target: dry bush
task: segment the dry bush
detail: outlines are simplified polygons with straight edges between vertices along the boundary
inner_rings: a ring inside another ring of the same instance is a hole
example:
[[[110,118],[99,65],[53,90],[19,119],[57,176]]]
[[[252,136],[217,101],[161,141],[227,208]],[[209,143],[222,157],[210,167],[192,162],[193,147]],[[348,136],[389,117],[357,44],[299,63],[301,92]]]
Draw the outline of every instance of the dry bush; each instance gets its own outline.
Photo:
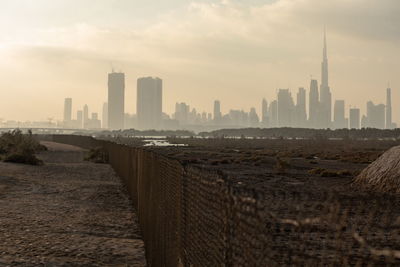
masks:
[[[0,153],[3,157],[5,162],[9,162],[34,165],[40,165],[44,163],[35,157],[35,153],[46,150],[46,147],[42,146],[32,135],[31,131],[28,132],[28,134],[24,134],[19,130],[16,130],[4,133],[0,136]]]
[[[103,148],[99,147],[98,148],[94,148],[89,151],[85,159],[87,161],[93,162],[96,163],[105,164],[109,162],[109,156],[107,152]]]
[[[275,170],[279,173],[285,173],[288,168],[290,167],[290,163],[286,160],[282,159],[278,157],[276,159],[276,163],[274,167]]]

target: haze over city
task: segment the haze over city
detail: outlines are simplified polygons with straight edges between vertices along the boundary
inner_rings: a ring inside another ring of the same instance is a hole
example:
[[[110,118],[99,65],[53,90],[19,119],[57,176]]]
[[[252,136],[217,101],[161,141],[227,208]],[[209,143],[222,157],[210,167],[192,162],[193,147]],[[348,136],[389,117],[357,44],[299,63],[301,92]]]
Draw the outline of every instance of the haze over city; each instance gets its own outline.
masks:
[[[87,104],[95,111],[101,113],[102,104],[107,98],[107,75],[113,67],[126,73],[126,112],[136,113],[136,79],[143,76],[158,76],[164,80],[164,112],[170,114],[174,112],[176,102],[186,102],[200,111],[212,112],[214,99],[223,101],[222,112],[228,112],[230,108],[248,110],[255,106],[260,113],[260,100],[265,97],[268,101],[274,99],[278,88],[290,88],[293,94],[300,87],[308,88],[310,77],[320,80],[320,67],[323,29],[325,24],[328,32],[330,71],[330,87],[335,99],[346,99],[346,110],[350,105],[359,108],[365,113],[365,103],[369,100],[379,103],[385,103],[385,91],[389,82],[393,90],[393,117],[396,122],[400,111],[400,96],[396,89],[400,82],[397,74],[400,60],[399,52],[400,6],[396,0],[370,1],[366,0],[344,1],[295,0],[257,1],[95,1],[82,1],[68,0],[48,1],[42,0],[34,1],[23,0],[19,1],[3,1],[1,10],[0,69],[2,76],[0,80],[0,118],[12,120],[45,120],[50,117],[62,121],[63,112],[62,106],[64,97],[72,97],[76,106]]]
[[[400,0],[0,0],[0,266],[149,266],[153,267],[236,266],[400,266]]]

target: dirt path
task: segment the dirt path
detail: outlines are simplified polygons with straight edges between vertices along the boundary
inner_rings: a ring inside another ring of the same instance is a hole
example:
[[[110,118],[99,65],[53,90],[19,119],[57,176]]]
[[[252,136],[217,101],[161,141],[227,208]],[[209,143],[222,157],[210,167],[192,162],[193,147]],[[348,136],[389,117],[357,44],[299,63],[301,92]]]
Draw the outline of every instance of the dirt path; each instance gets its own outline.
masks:
[[[94,164],[83,161],[84,151],[76,147],[46,142],[49,151],[39,156],[47,163],[40,167],[0,163],[0,266],[145,266],[144,245],[139,232],[136,215],[128,198],[124,188],[109,165]]]

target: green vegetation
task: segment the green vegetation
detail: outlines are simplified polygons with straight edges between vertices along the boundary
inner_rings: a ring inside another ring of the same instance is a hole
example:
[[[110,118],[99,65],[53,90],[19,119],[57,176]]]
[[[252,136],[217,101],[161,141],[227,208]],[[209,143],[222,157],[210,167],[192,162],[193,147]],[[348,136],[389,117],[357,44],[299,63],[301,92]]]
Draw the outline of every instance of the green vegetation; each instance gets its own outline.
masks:
[[[41,165],[44,163],[35,156],[37,152],[46,150],[46,147],[41,145],[32,135],[31,131],[28,132],[28,134],[24,134],[19,130],[14,130],[9,132],[1,134],[0,137],[0,158],[6,162],[10,162],[23,164],[36,165]]]

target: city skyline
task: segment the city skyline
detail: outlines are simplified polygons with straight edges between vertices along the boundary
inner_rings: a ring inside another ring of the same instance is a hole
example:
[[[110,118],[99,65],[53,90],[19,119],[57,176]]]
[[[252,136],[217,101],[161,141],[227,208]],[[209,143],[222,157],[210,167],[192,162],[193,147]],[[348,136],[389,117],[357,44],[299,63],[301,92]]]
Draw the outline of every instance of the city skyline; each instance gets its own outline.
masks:
[[[220,100],[215,100],[213,114],[206,111],[199,111],[184,102],[175,102],[175,112],[171,114],[163,113],[163,95],[162,82],[161,78],[146,77],[137,79],[137,109],[136,114],[130,115],[124,112],[125,94],[125,73],[109,73],[108,92],[108,102],[113,104],[107,107],[107,113],[102,116],[108,118],[109,129],[114,130],[134,128],[145,130],[154,129],[158,130],[165,129],[200,129],[204,127],[227,128],[234,127],[261,127],[265,128],[288,127],[327,129],[340,129],[352,127],[359,128],[368,128],[391,129],[398,127],[392,120],[392,88],[386,88],[386,104],[376,104],[371,100],[366,103],[366,114],[361,117],[360,109],[352,107],[346,113],[346,101],[342,99],[333,99],[329,81],[329,62],[326,30],[324,28],[321,69],[321,82],[318,86],[318,80],[311,79],[309,90],[308,107],[309,111],[307,115],[307,90],[300,86],[295,98],[290,89],[278,89],[276,99],[271,99],[269,107],[267,99],[263,98],[259,114],[254,106],[248,111],[230,109],[228,114],[221,113],[221,104]],[[64,127],[70,128],[72,99],[66,97],[64,108]],[[97,121],[97,114],[94,114],[92,120]],[[100,125],[94,123],[90,126]],[[107,129],[103,123],[102,128]]]
[[[49,116],[58,119],[63,118],[59,100],[70,96],[78,106],[89,105],[93,111],[101,113],[102,104],[107,95],[103,88],[108,79],[103,74],[110,72],[112,65],[126,74],[126,100],[127,112],[134,113],[136,109],[136,81],[137,77],[155,76],[162,77],[165,82],[165,112],[174,113],[175,102],[190,102],[200,110],[212,111],[214,99],[219,99],[228,105],[222,105],[223,113],[229,112],[228,108],[249,110],[264,97],[268,99],[275,98],[277,88],[291,88],[293,93],[299,87],[308,88],[311,75],[320,81],[321,46],[320,37],[324,24],[329,32],[330,65],[330,86],[334,91],[337,99],[346,99],[346,105],[358,106],[366,113],[365,102],[371,99],[380,103],[385,103],[385,94],[377,93],[390,81],[393,92],[393,121],[399,122],[400,107],[395,100],[400,98],[398,90],[400,83],[397,72],[400,60],[399,45],[399,18],[395,15],[399,9],[398,2],[392,0],[374,1],[361,0],[353,1],[279,0],[275,1],[183,1],[155,2],[151,0],[144,3],[137,1],[97,1],[95,5],[87,1],[79,2],[79,12],[72,12],[78,1],[55,1],[37,0],[34,5],[25,0],[16,2],[5,0],[3,4],[0,49],[1,62],[0,97],[0,118],[14,120],[47,120]]]
[[[345,100],[333,99],[329,82],[329,63],[326,30],[324,27],[323,38],[323,49],[321,67],[321,82],[319,86],[317,79],[311,79],[309,90],[308,106],[307,103],[307,90],[303,87],[299,87],[296,97],[292,96],[292,91],[288,89],[278,89],[275,101],[272,98],[269,106],[267,100],[263,97],[259,113],[255,107],[251,107],[249,112],[238,109],[231,109],[225,115],[221,110],[221,103],[218,99],[214,101],[213,114],[206,111],[199,112],[194,108],[184,102],[175,102],[175,113],[169,114],[163,112],[163,80],[157,77],[143,77],[137,79],[136,114],[125,113],[125,73],[113,70],[108,75],[108,94],[107,102],[103,102],[101,120],[98,112],[92,112],[90,117],[88,104],[84,104],[83,110],[77,110],[76,116],[73,120],[72,98],[65,98],[63,120],[56,125],[66,128],[87,129],[104,129],[117,130],[135,128],[144,130],[149,129],[193,129],[204,127],[225,128],[234,127],[258,127],[271,128],[282,127],[328,129],[357,128],[369,128],[392,129],[396,128],[397,124],[393,122],[392,90],[389,86],[386,90],[386,104],[375,104],[371,99],[367,102],[365,115],[361,115],[360,108],[351,107],[347,109]]]
[[[146,77],[138,78],[137,83],[136,95],[137,107],[136,114],[125,113],[125,73],[112,71],[108,76],[108,102],[103,102],[101,121],[97,112],[93,112],[89,118],[89,108],[86,103],[82,110],[77,111],[76,119],[73,119],[72,98],[65,98],[63,120],[60,126],[69,129],[73,128],[80,129],[103,129],[118,130],[135,128],[144,130],[181,129],[201,130],[205,127],[219,128],[254,127],[272,128],[281,127],[326,129],[365,128],[394,129],[398,125],[393,122],[392,105],[392,90],[389,86],[386,90],[386,104],[376,104],[371,100],[367,102],[366,113],[362,116],[359,108],[350,107],[346,113],[346,100],[332,99],[332,93],[329,84],[329,62],[327,44],[326,30],[324,28],[323,37],[323,49],[321,67],[321,82],[319,87],[318,80],[311,79],[309,90],[308,106],[307,103],[307,90],[300,86],[296,96],[292,95],[291,89],[279,89],[275,99],[271,99],[270,105],[263,97],[259,114],[255,107],[251,107],[249,112],[238,109],[231,109],[225,115],[221,110],[221,100],[214,100],[213,113],[205,111],[200,112],[185,102],[175,102],[175,113],[169,114],[163,112],[163,80],[157,77]]]

